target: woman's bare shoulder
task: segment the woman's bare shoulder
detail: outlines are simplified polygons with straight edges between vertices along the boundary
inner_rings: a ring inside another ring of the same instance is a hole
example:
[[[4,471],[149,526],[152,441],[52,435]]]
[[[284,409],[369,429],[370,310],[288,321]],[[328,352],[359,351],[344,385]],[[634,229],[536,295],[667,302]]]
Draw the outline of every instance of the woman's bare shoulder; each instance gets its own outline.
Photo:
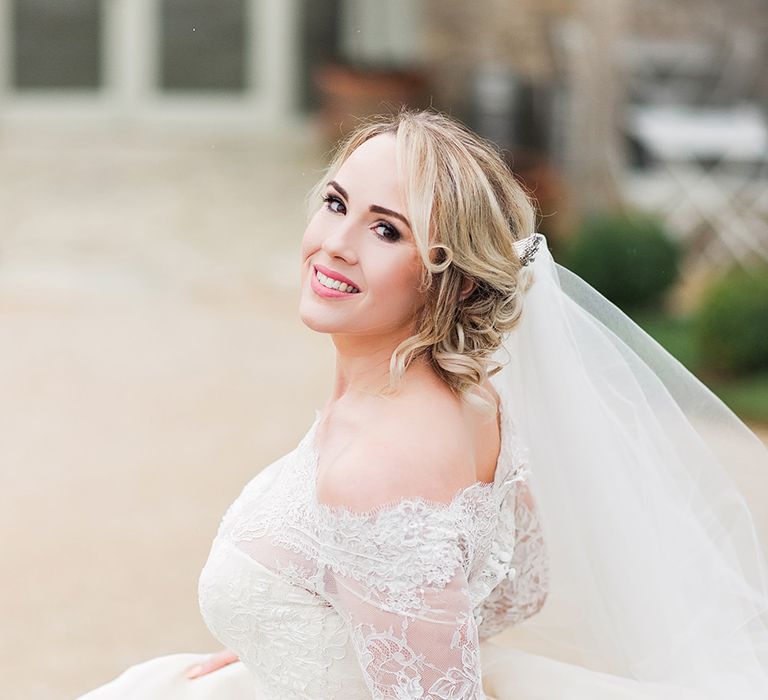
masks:
[[[440,503],[450,502],[457,492],[476,481],[465,418],[456,403],[436,393],[426,392],[420,396],[384,404],[373,420],[366,421],[346,449],[324,468],[322,478],[318,480],[318,501],[331,506],[341,506],[354,511],[368,511],[403,499],[418,498]]]

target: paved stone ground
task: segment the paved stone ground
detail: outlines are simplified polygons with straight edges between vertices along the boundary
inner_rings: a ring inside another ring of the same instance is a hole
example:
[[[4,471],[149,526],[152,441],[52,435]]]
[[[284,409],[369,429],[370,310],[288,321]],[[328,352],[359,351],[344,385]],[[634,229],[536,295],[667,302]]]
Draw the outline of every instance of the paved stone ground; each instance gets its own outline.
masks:
[[[322,149],[303,133],[277,142],[222,138],[56,134],[17,134],[0,142],[0,465],[4,484],[0,523],[4,561],[1,657],[3,698],[66,700],[109,679],[129,665],[163,653],[217,648],[198,614],[196,583],[221,515],[256,471],[293,447],[323,403],[330,384],[333,356],[330,341],[307,330],[298,317],[299,243],[304,228],[303,197],[321,172]]]
[[[330,386],[333,358],[330,341],[307,330],[297,317],[298,247],[304,225],[302,199],[320,171],[323,150],[304,134],[276,141],[172,136],[6,134],[0,143],[0,463],[4,489],[0,520],[5,575],[0,603],[2,697],[16,700],[67,700],[110,679],[130,665],[159,654],[217,649],[198,613],[196,583],[222,514],[256,471],[293,447],[312,421]]]

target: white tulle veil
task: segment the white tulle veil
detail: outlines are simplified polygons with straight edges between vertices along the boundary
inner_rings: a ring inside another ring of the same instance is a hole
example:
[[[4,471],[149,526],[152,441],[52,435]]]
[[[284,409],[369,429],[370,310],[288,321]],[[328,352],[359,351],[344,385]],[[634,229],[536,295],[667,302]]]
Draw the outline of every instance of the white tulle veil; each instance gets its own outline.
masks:
[[[754,433],[701,382],[629,318],[582,279],[554,261],[541,233],[515,243],[534,281],[524,295],[522,318],[494,357],[505,366],[492,379],[504,396],[520,437],[530,450],[531,487],[541,514],[550,560],[550,593],[542,611],[520,624],[553,652],[588,667],[642,681],[670,683],[701,692],[701,697],[734,700],[768,699],[768,567],[763,543],[759,541],[753,516],[768,496],[768,451]],[[737,473],[751,485],[738,487]]]

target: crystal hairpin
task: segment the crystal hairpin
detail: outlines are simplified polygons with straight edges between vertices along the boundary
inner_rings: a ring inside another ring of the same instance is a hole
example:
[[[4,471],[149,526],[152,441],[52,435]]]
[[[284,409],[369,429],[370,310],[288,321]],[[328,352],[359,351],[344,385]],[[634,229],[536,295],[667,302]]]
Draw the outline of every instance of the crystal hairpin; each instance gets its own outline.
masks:
[[[521,260],[522,265],[525,266],[533,261],[543,238],[543,234],[535,233],[532,235],[514,242],[514,248]]]

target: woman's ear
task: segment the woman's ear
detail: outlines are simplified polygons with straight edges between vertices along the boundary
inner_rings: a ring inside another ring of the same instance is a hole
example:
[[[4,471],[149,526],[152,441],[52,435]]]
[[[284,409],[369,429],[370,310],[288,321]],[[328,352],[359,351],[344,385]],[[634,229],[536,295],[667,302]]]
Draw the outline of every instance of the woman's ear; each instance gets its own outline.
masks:
[[[459,298],[462,302],[473,291],[476,285],[473,279],[464,275],[462,286],[460,292]]]

